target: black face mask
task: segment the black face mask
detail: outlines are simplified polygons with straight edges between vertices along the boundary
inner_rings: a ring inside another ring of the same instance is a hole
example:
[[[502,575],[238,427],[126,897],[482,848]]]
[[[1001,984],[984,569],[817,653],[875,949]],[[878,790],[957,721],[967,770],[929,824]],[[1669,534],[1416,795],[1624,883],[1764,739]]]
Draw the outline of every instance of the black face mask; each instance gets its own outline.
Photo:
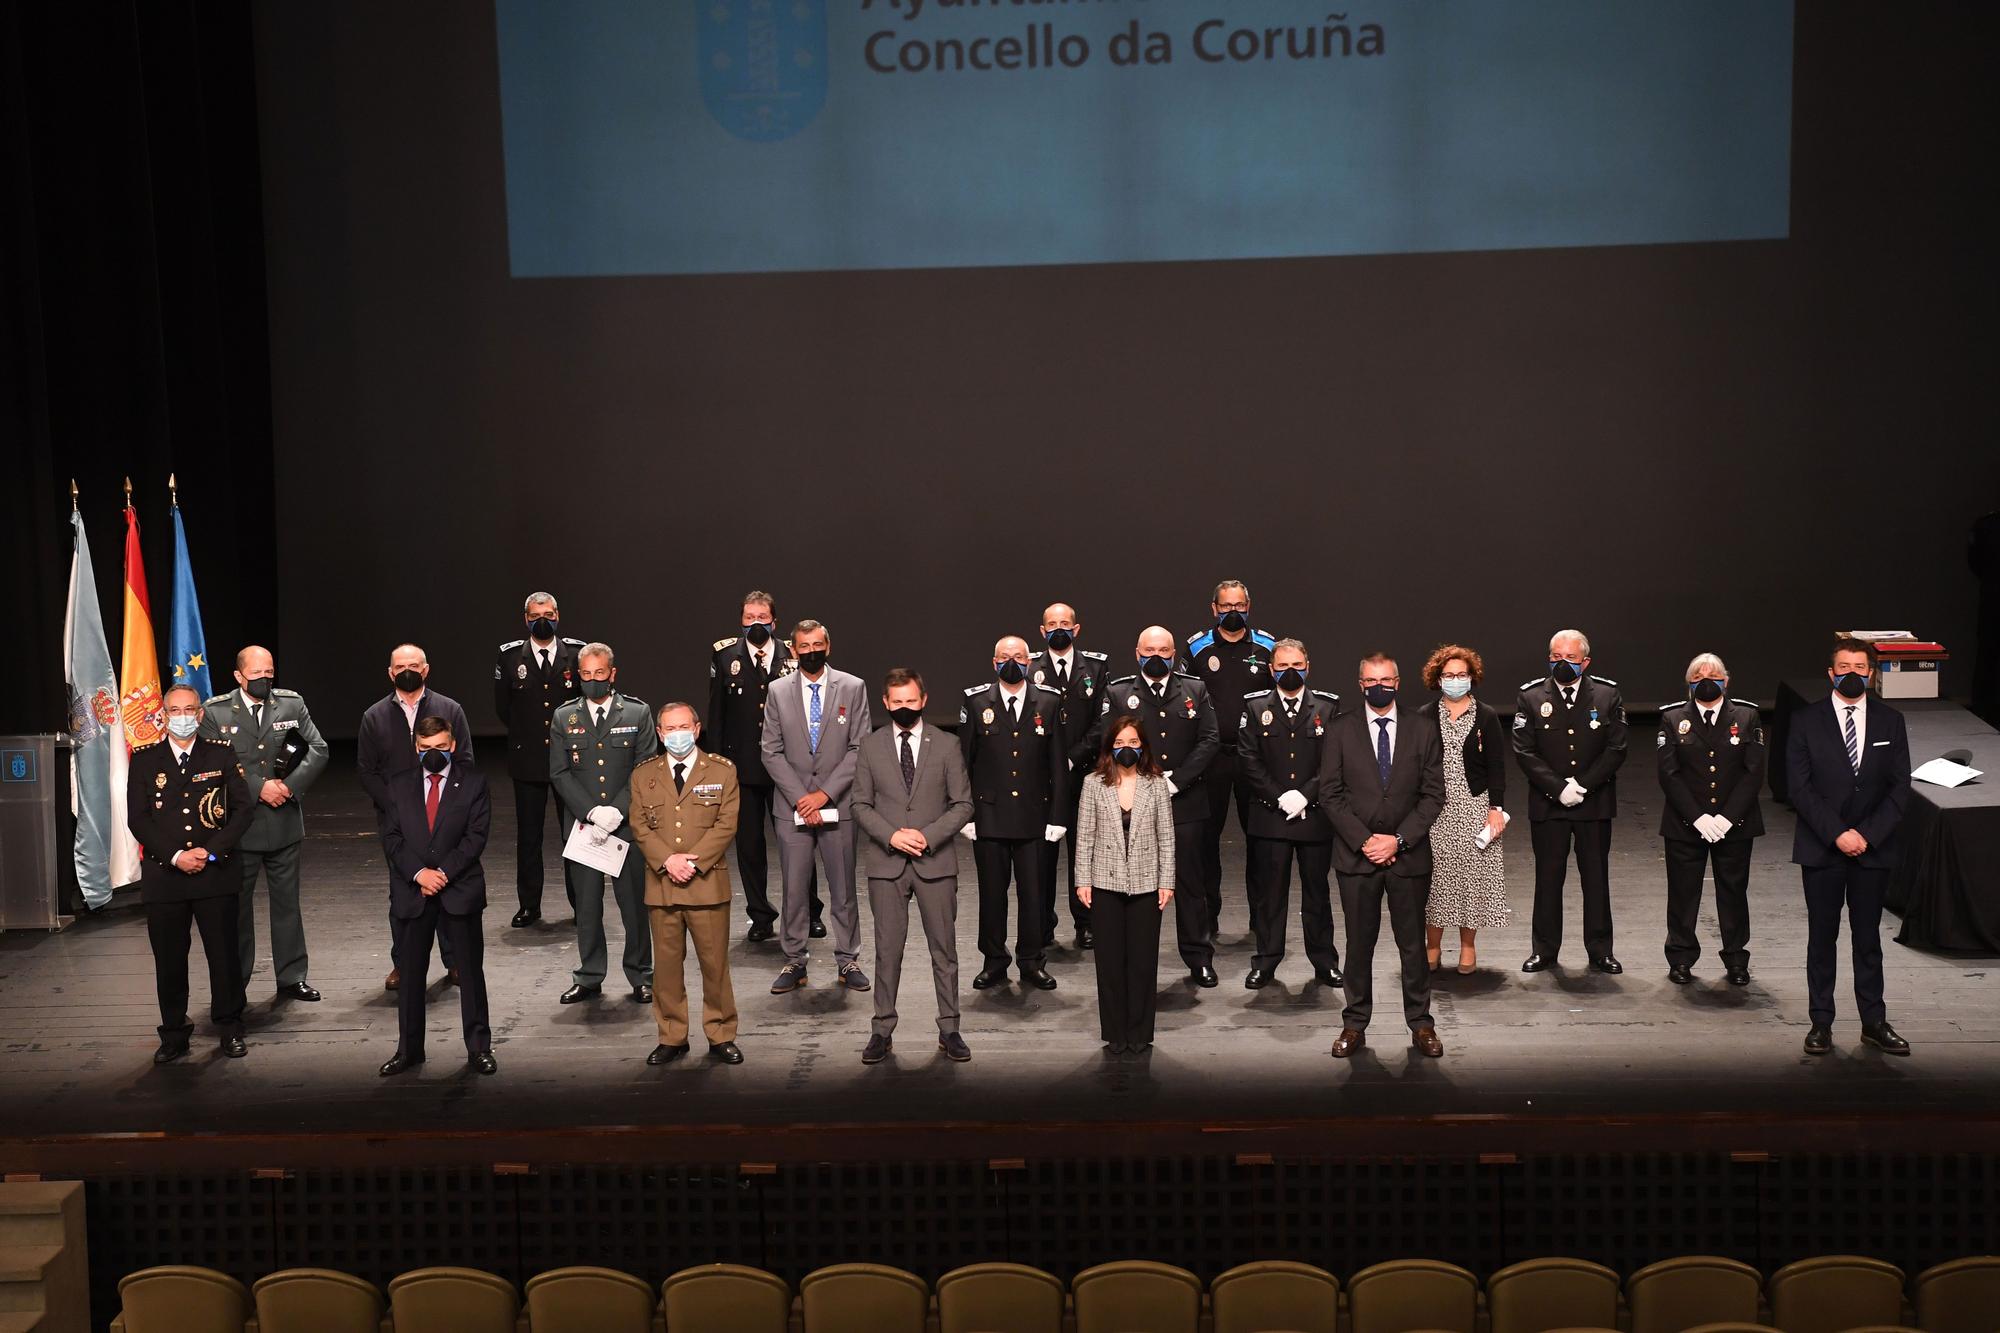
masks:
[[[1577,680],[1582,674],[1581,667],[1562,658],[1551,661],[1550,675],[1559,685],[1567,685]]]
[[[449,752],[441,749],[434,748],[425,750],[421,757],[421,762],[425,771],[432,774],[440,774],[446,769],[450,761]]]
[[[1153,656],[1142,656],[1140,660],[1140,666],[1143,673],[1149,678],[1156,681],[1166,679],[1172,672],[1173,667],[1171,658]]]
[[[1247,615],[1242,611],[1234,609],[1220,613],[1217,619],[1218,627],[1233,634],[1244,629],[1247,623]]]
[[[1721,698],[1724,692],[1724,683],[1712,678],[1705,678],[1694,683],[1690,690],[1696,700],[1705,703],[1711,703]]]
[[[268,698],[272,690],[274,682],[272,677],[261,677],[247,679],[243,687],[245,693],[251,698],[262,701]]]
[[[1015,685],[1020,683],[1025,679],[1026,671],[1022,664],[1017,661],[1009,659],[1003,661],[996,665],[996,674],[1001,681],[1009,685]]]
[[[744,636],[753,647],[760,648],[769,642],[772,636],[771,626],[763,622],[754,622],[744,628]]]
[[[407,668],[395,673],[392,678],[392,682],[397,689],[405,693],[414,693],[423,688],[425,677],[415,670]]]
[[[531,637],[540,642],[547,642],[554,639],[557,633],[558,623],[556,619],[548,617],[540,617],[531,622],[529,628]]]
[[[1280,671],[1276,677],[1276,682],[1279,688],[1288,693],[1296,692],[1303,688],[1307,678],[1304,672],[1295,668],[1287,668]]]
[[[1369,705],[1379,710],[1385,709],[1395,702],[1397,695],[1396,688],[1388,685],[1375,684],[1365,687],[1364,694]]]
[[[1866,693],[1868,686],[1867,678],[1859,673],[1849,672],[1836,676],[1834,680],[1834,689],[1842,697],[1850,700],[1859,699]]]
[[[1057,628],[1046,633],[1045,640],[1050,649],[1059,652],[1068,650],[1074,641],[1074,635],[1071,630],[1064,628]]]
[[[922,710],[917,708],[902,707],[888,710],[891,720],[900,728],[908,730],[922,719]]]
[[[1140,763],[1141,753],[1139,749],[1132,747],[1116,747],[1113,752],[1114,761],[1120,766],[1126,768],[1136,767]]]
[[[613,683],[608,680],[586,680],[580,681],[580,689],[584,698],[593,701],[600,701],[606,698],[612,693]]]
[[[824,669],[827,661],[827,653],[824,649],[798,654],[796,659],[799,669],[808,675],[816,675]]]

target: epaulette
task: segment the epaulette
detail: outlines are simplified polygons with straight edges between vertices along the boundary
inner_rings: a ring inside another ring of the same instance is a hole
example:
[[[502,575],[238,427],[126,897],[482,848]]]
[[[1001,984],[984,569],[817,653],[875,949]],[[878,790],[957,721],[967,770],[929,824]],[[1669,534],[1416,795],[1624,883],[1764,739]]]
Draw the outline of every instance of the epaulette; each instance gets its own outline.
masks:
[[[225,692],[204,700],[204,707],[211,705],[220,704],[226,701],[229,697],[229,692]]]
[[[1191,653],[1198,653],[1204,650],[1213,643],[1215,636],[1214,628],[1191,633],[1186,640],[1188,648]]]
[[[1108,660],[1106,654],[1100,651],[1079,649],[1075,651],[1083,657],[1095,660],[1102,661]]]
[[[981,684],[974,686],[965,688],[963,693],[969,697],[986,691],[990,686],[986,684]]]
[[[740,636],[730,636],[715,641],[712,646],[712,651],[719,652],[726,650],[741,641]]]
[[[272,694],[275,697],[280,697],[301,698],[302,696],[296,691],[281,687],[273,687]]]
[[[500,645],[498,651],[503,652],[511,651],[524,645],[526,641],[524,638],[506,642]]]
[[[647,709],[650,716],[651,710],[651,706],[647,704],[644,700],[635,695],[620,692],[620,696],[625,702]]]
[[[1521,683],[1517,688],[1522,691],[1525,691],[1536,687],[1549,681],[1548,676],[1541,676]]]
[[[1274,692],[1270,689],[1263,689],[1255,691],[1246,692],[1243,697],[1246,702],[1252,699],[1260,698],[1268,696]]]
[[[1663,714],[1676,708],[1695,706],[1691,699],[1681,699],[1661,704],[1660,712]]]
[[[133,752],[136,753],[153,748],[163,743],[164,737],[160,737],[133,747]]]
[[[1032,688],[1062,697],[1063,692],[1055,687],[1044,684],[1032,684]]]
[[[712,753],[708,753],[707,758],[711,761],[734,767],[733,761],[724,755]],[[662,756],[667,757],[667,752],[662,750]]]
[[[1253,628],[1250,632],[1250,636],[1253,642],[1267,651],[1274,650],[1276,638],[1266,631]]]
[[[1592,675],[1588,678],[1608,686],[1616,687],[1619,683],[1613,679]]]
[[[1175,677],[1199,683],[1201,683],[1201,678],[1197,674],[1176,669],[1172,674]]]
[[[1335,703],[1339,702],[1340,696],[1335,692],[1315,689],[1309,692],[1319,697]]]
[[[1137,672],[1112,679],[1106,683],[1106,689],[1121,686],[1138,680]]]
[[[1743,706],[1755,709],[1759,706],[1753,701],[1745,699],[1730,697],[1727,701]]]
[[[587,646],[586,642],[581,640],[565,636],[560,640],[564,643],[579,648]]]

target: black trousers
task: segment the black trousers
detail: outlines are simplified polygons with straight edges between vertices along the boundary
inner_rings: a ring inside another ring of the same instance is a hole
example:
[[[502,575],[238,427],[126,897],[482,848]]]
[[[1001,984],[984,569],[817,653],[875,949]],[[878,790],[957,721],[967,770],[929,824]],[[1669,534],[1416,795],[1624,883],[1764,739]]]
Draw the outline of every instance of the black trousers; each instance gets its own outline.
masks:
[[[1220,843],[1232,804],[1237,812],[1239,828],[1248,836],[1248,789],[1237,782],[1237,763],[1234,739],[1225,738],[1202,779],[1207,803],[1206,817],[1200,831],[1204,892],[1209,914],[1209,932],[1212,937],[1219,930],[1221,866]],[[1246,861],[1246,889],[1254,893],[1257,875],[1256,867]]]
[[[1316,969],[1339,970],[1340,962],[1332,915],[1330,875],[1333,849],[1331,842],[1304,842],[1252,837],[1248,845],[1250,921],[1255,944],[1251,967],[1274,970],[1285,955],[1292,861],[1297,860],[1300,883],[1300,910],[1307,956]]]
[[[1162,913],[1156,893],[1123,894],[1099,890],[1095,893],[1091,910],[1095,938],[1094,949],[1102,1041],[1112,1044],[1148,1044],[1154,1039],[1157,996],[1157,975]]]
[[[449,934],[441,931],[436,936],[438,955],[444,967],[448,970],[457,966],[454,941]],[[391,915],[390,920],[392,941],[392,964],[401,971],[400,953],[397,947],[398,931],[398,919]],[[392,902],[396,891],[406,883],[391,866],[390,871],[390,893]],[[415,978],[420,987],[427,978],[420,972]]]
[[[1831,1026],[1836,1015],[1834,995],[1837,972],[1837,951],[1843,908],[1851,931],[1851,961],[1856,1004],[1863,1024],[1871,1026],[1885,1022],[1883,954],[1880,939],[1880,922],[1889,872],[1843,862],[1823,867],[1801,867],[1809,923],[1807,966],[1810,1020],[1816,1025]]]
[[[1551,818],[1531,823],[1531,839],[1535,861],[1535,887],[1530,950],[1552,960],[1559,956],[1564,932],[1564,887],[1571,847],[1574,843],[1583,899],[1584,941],[1588,958],[1595,960],[1613,956],[1613,929],[1608,867],[1612,820],[1571,820]]]
[[[555,823],[559,838],[564,836],[562,809],[559,802],[552,802],[552,783],[515,778],[512,782],[516,815],[517,895],[520,908],[539,913],[542,909],[544,882],[544,839],[550,804],[555,805]],[[575,900],[565,878],[565,890],[572,908]]]
[[[1701,955],[1696,932],[1706,867],[1711,867],[1715,883],[1715,906],[1722,939],[1720,956],[1726,967],[1748,967],[1750,924],[1747,890],[1754,840],[1747,837],[1713,843],[1667,839],[1664,848],[1668,887],[1665,957],[1670,964],[1692,965]]]
[[[1043,967],[1047,934],[1044,903],[1051,896],[1046,891],[1044,846],[1054,848],[1044,839],[990,838],[982,834],[973,843],[979,897],[978,946],[988,968],[1004,970],[1011,961],[1006,940],[1010,901],[1010,879],[1019,899],[1015,953],[1023,969]]]
[[[162,1041],[186,1044],[193,1030],[188,1015],[189,985],[188,960],[192,927],[199,929],[209,974],[210,1016],[221,1037],[242,1036],[245,993],[238,935],[239,895],[232,894],[175,902],[145,904],[148,935],[154,959],[157,995],[161,1018],[157,1031]],[[234,883],[239,877],[234,865],[212,868],[202,873],[228,875]]]
[[[1212,966],[1214,953],[1214,931],[1211,901],[1213,882],[1207,878],[1207,868],[1201,843],[1203,825],[1198,808],[1192,820],[1175,822],[1175,892],[1173,901],[1178,949],[1184,963],[1192,973],[1197,968]]]
[[[1045,890],[1042,916],[1045,947],[1054,941],[1057,922],[1056,904],[1063,894],[1058,886],[1066,886],[1070,918],[1073,928],[1080,931],[1091,926],[1091,912],[1077,898],[1075,873],[1077,838],[1076,830],[1078,802],[1072,801],[1064,814],[1063,825],[1068,831],[1061,844],[1043,842],[1041,852]],[[1058,877],[1059,860],[1066,845],[1067,851],[1067,875]],[[1081,781],[1073,773],[1072,782]]]
[[[412,918],[391,918],[395,939],[395,961],[404,979],[398,990],[399,1039],[397,1052],[411,1060],[423,1058],[426,1027],[426,989],[423,982],[429,967],[433,940],[448,941],[460,972],[459,993],[463,1031],[468,1055],[491,1050],[486,983],[483,974],[483,934],[481,913],[456,914],[443,911],[439,896],[425,897],[422,913]]]
[[[1373,1015],[1373,962],[1385,896],[1399,962],[1404,1018],[1411,1031],[1435,1025],[1429,1007],[1429,973],[1425,932],[1425,910],[1431,876],[1404,876],[1378,870],[1361,875],[1337,875],[1348,940],[1348,964],[1345,974],[1344,1026],[1365,1032]]]
[[[737,859],[738,879],[744,895],[747,916],[753,925],[774,927],[780,914],[768,898],[769,868],[766,837],[773,815],[774,785],[744,783],[739,786],[739,821],[734,843]],[[817,865],[815,861],[809,880],[811,920],[821,920],[824,907],[817,888]]]

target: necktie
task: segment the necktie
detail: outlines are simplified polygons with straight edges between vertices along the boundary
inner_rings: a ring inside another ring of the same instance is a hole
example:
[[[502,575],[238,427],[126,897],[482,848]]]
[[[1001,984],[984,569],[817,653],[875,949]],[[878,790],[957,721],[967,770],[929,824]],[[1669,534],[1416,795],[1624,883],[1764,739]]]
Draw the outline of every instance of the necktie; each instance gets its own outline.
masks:
[[[545,649],[540,651],[541,669],[545,674],[549,671],[551,653]]]
[[[1381,783],[1386,791],[1389,783],[1392,760],[1388,730],[1391,719],[1384,717],[1374,719],[1378,729],[1376,754]]]
[[[1068,674],[1066,662],[1059,659],[1055,664],[1056,682],[1059,689],[1066,689],[1068,682]]]
[[[907,791],[913,791],[915,771],[915,765],[910,733],[905,731],[900,733],[901,749],[900,761],[902,777]]]
[[[685,793],[685,762],[676,762],[673,766],[673,777],[677,794]]]
[[[184,750],[178,753],[178,765],[180,771],[184,776],[189,766],[190,754]],[[1849,728],[1850,742],[1850,750],[1852,750],[1852,730],[1851,717],[1852,709],[1849,710],[1850,718]]]
[[[1299,702],[1296,700],[1288,700],[1285,704],[1286,714],[1288,722],[1296,722],[1297,718]]]
[[[1714,710],[1710,709],[1704,709],[1702,714],[1704,727],[1712,727],[1714,722]]]
[[[1845,731],[1845,742],[1851,768],[1858,773],[1861,763],[1856,729],[1854,719],[1856,708],[1852,705],[1845,707],[1844,727]]]
[[[1567,686],[1563,688],[1563,692],[1566,708],[1573,708],[1575,704],[1575,686]]]
[[[263,704],[259,703],[253,703],[252,707],[253,719],[253,726],[261,731],[261,716]]]
[[[442,774],[431,774],[429,778],[429,787],[426,797],[426,813],[428,827],[434,832],[440,797]]]
[[[816,754],[821,732],[822,711],[820,691],[822,685],[808,682],[811,696],[808,714],[809,732],[809,748],[811,753]]]
[[[594,727],[601,729],[603,725],[605,712],[604,706],[593,706],[593,723]]]
[[[768,677],[767,661],[765,652],[761,650],[755,654],[755,661],[756,669],[760,677]]]
[[[1157,700],[1164,702],[1164,684],[1155,684],[1152,688],[1154,694]]]
[[[1018,725],[1019,721],[1019,701],[1018,696],[1010,696],[1008,700],[1008,710],[1011,724]]]

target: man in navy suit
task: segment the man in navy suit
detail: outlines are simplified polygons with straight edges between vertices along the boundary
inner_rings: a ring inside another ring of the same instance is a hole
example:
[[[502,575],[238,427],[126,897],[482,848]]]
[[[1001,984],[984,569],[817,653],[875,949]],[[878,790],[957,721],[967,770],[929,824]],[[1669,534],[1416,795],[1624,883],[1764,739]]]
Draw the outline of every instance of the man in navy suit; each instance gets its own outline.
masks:
[[[1911,1046],[1887,1022],[1879,925],[1888,877],[1898,857],[1895,841],[1910,791],[1910,755],[1903,716],[1867,691],[1876,666],[1876,652],[1867,642],[1844,638],[1835,643],[1828,672],[1834,690],[1829,700],[1800,710],[1790,729],[1786,756],[1790,793],[1797,815],[1793,860],[1801,866],[1809,921],[1807,969],[1811,1026],[1803,1044],[1806,1054],[1830,1052],[1840,919],[1845,906],[1852,935],[1853,980],[1864,1042],[1893,1055],[1909,1055]]]
[[[398,990],[399,1040],[396,1054],[379,1069],[382,1076],[391,1076],[424,1061],[425,988],[416,981],[427,974],[433,938],[449,939],[458,965],[462,1020],[470,1065],[482,1075],[498,1072],[491,1045],[483,964],[482,912],[487,898],[481,856],[488,838],[491,813],[488,786],[482,774],[458,753],[454,733],[443,717],[426,716],[415,727],[416,770],[386,783],[382,827],[383,844],[392,872],[390,904],[397,966],[414,980]]]

